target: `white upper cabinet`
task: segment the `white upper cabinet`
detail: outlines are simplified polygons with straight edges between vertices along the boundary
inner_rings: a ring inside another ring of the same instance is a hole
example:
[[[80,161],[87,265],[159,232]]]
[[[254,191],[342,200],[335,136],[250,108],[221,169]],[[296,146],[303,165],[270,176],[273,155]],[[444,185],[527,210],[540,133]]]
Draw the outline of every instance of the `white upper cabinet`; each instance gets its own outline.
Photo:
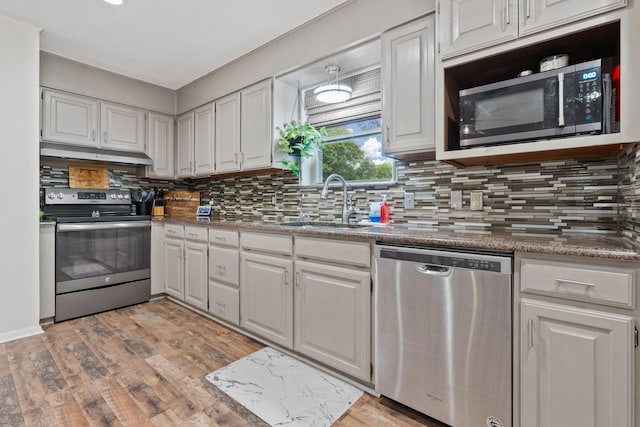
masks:
[[[240,110],[241,100],[240,93],[234,93],[216,101],[216,142],[215,146],[216,156],[216,169],[217,173],[232,172],[240,171],[240,159],[241,141]]]
[[[79,96],[44,90],[42,94],[42,140],[60,143],[71,144],[80,146],[99,147],[98,128],[98,111],[99,104],[96,100]]]
[[[439,30],[440,36],[439,41],[440,54],[445,58],[507,41],[516,39],[518,30],[516,9],[514,5],[514,0],[452,0],[439,2]]]
[[[193,176],[204,176],[213,175],[215,168],[215,163],[214,159],[215,153],[214,143],[215,139],[215,129],[214,104],[210,103],[195,110],[194,156],[193,161],[194,167]]]
[[[107,149],[122,151],[137,152],[145,152],[145,112],[141,110],[130,107],[103,102],[101,102],[101,122],[102,136],[101,147]]]
[[[271,80],[259,83],[241,91],[241,136],[242,170],[251,170],[271,167],[273,146],[272,141],[272,89]]]
[[[438,5],[439,21],[439,52],[444,59],[492,46],[524,36],[571,23],[581,19],[626,6],[627,0],[460,0],[440,0]]]
[[[272,102],[271,79],[254,85],[216,101],[216,173],[224,173],[267,168],[272,167],[272,153],[273,149],[272,136]]]
[[[161,178],[172,178],[175,176],[174,153],[174,117],[155,113],[149,113],[147,124],[147,155],[153,160],[153,165],[147,168],[147,176]]]
[[[435,151],[434,116],[434,89],[435,81],[434,70],[435,54],[434,50],[435,20],[432,15],[382,34],[383,55],[382,62],[383,84],[383,109],[382,116],[384,132],[383,154],[399,157],[416,153],[431,152]]]
[[[177,176],[180,178],[187,177],[191,177],[193,173],[193,160],[192,160],[194,148],[194,112],[190,111],[178,117],[177,122]]]
[[[519,14],[519,20],[520,24],[519,29],[520,36],[526,35],[563,25],[581,19],[622,7],[626,6],[627,0],[521,0]]]

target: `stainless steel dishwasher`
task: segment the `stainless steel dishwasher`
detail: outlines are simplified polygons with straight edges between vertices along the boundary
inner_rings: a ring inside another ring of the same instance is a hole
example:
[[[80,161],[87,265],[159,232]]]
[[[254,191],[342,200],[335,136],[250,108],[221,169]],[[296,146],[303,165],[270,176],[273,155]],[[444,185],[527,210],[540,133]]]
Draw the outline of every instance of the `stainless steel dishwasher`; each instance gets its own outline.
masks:
[[[375,325],[375,388],[377,392],[454,427],[495,427],[512,425],[512,259],[509,254],[445,250],[392,246],[377,244],[375,252]]]

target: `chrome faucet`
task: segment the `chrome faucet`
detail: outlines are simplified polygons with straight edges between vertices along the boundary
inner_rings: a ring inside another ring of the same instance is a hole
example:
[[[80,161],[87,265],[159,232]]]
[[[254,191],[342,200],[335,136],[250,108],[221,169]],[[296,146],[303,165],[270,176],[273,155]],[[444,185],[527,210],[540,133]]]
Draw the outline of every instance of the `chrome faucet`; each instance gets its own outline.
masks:
[[[336,180],[342,183],[343,190],[343,194],[342,215],[341,214],[343,224],[349,222],[349,217],[353,214],[354,210],[352,205],[347,203],[347,186],[346,182],[343,177],[337,174],[331,174],[326,180],[322,191],[320,195],[321,199],[327,199],[328,197],[329,184],[332,180]]]
[[[300,196],[299,203],[299,214],[298,221],[300,222],[304,222],[310,220],[311,216],[312,215],[308,212],[304,212],[303,206],[305,197],[304,193],[303,192]]]

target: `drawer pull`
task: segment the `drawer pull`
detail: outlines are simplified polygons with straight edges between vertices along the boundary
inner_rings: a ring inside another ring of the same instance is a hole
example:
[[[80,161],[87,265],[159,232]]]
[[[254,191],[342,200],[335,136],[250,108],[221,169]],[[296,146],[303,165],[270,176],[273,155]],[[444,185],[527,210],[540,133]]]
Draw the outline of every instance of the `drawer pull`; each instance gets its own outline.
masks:
[[[533,327],[534,329],[533,323],[533,319],[528,319],[527,329],[528,339],[529,349],[533,348],[534,344],[533,337]]]
[[[573,280],[568,279],[556,278],[555,280],[558,285],[565,284],[570,284],[584,286],[588,288],[591,288],[596,286],[596,285],[592,283]]]
[[[226,239],[225,237],[216,236],[214,237],[216,240],[223,241],[223,242],[227,240]]]
[[[222,270],[226,270],[226,266],[222,265],[215,265],[216,268]]]

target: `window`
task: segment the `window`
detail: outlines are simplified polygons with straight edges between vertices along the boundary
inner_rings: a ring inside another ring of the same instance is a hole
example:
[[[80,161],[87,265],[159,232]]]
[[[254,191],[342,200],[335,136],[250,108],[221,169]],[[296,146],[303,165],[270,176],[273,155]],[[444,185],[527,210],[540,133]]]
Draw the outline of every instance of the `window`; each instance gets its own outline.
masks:
[[[350,100],[335,104],[327,104],[316,100],[313,92],[315,88],[307,89],[304,94],[304,105],[307,122],[317,127],[325,127],[328,133],[323,151],[303,164],[302,184],[320,184],[332,173],[336,173],[344,177],[346,181],[359,182],[390,181],[395,179],[395,160],[382,156],[381,115],[380,69],[376,67],[341,79],[339,83],[348,85],[353,88],[353,95]]]
[[[328,136],[320,157],[321,173],[321,182],[333,173],[337,173],[349,181],[388,181],[394,179],[394,160],[382,156],[381,118],[379,117],[350,121],[327,127]]]

